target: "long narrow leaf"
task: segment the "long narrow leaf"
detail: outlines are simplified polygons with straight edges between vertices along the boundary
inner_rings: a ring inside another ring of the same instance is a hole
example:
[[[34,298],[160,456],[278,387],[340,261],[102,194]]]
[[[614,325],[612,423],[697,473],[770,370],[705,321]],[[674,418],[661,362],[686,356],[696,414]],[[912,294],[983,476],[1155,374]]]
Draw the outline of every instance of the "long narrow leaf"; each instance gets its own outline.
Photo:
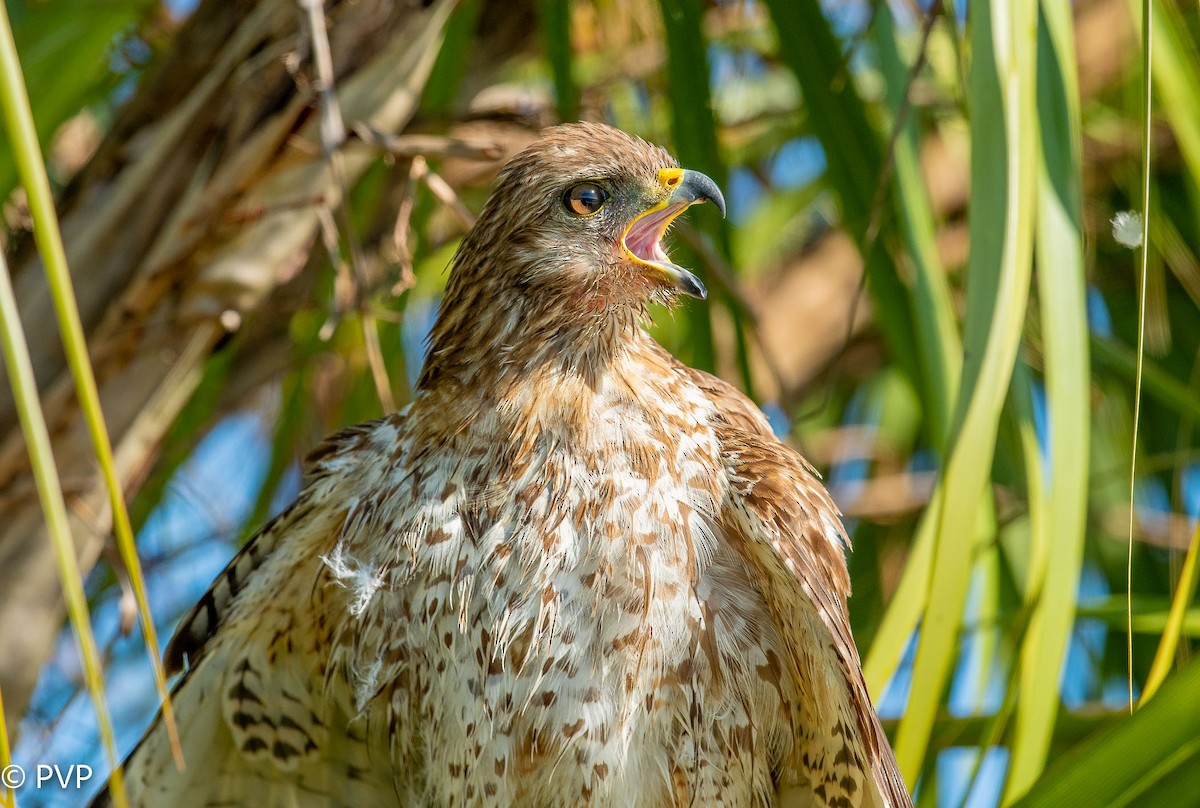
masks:
[[[445,26],[443,41],[421,94],[421,112],[430,116],[447,116],[451,114],[472,47],[473,37],[483,5],[482,0],[462,0],[455,7]]]
[[[0,692],[0,772],[8,772],[11,761],[11,752],[3,702],[2,692]],[[15,808],[15,794],[10,786],[11,780],[5,776],[0,783],[0,804],[8,808]]]
[[[1197,580],[1200,575],[1200,565],[1197,560],[1200,555],[1200,522],[1194,531],[1189,549],[1180,576],[1176,592],[1171,604],[1166,625],[1163,630],[1158,648],[1139,701],[1142,705],[1155,694],[1165,679],[1173,663],[1180,636],[1184,633],[1184,624],[1189,606],[1196,589]]]
[[[1195,730],[1200,724],[1200,664],[1191,664],[1166,682],[1158,696],[1133,715],[1057,762],[1015,806],[1019,808],[1061,808],[1065,806],[1087,806],[1091,808],[1115,808],[1119,806],[1196,805],[1200,794],[1195,787],[1196,756],[1200,749],[1200,737]],[[1190,800],[1182,802],[1160,802],[1150,797],[1155,786],[1177,772],[1191,776]]]
[[[914,327],[920,346],[923,375],[927,389],[926,401],[932,403],[930,430],[935,448],[941,452],[949,429],[962,369],[962,348],[949,284],[937,250],[934,217],[920,172],[915,125],[910,116],[903,123],[895,139],[893,159],[895,170],[901,232],[913,265],[912,303]],[[906,109],[910,70],[900,61],[891,9],[883,5],[878,13],[875,27],[882,68],[887,81],[889,101],[893,115],[898,116]]]
[[[1179,150],[1193,177],[1200,177],[1200,121],[1193,112],[1200,107],[1200,66],[1194,56],[1194,46],[1191,42],[1187,24],[1177,4],[1155,0],[1152,4],[1153,9],[1151,29],[1154,44],[1151,64],[1155,89],[1161,98],[1160,108],[1170,123],[1179,146]],[[1142,16],[1142,0],[1130,0],[1129,5],[1132,17],[1139,26]]]
[[[12,18],[13,35],[28,78],[27,88],[31,96],[39,100],[34,119],[43,145],[47,144],[64,122],[92,104],[104,101],[121,79],[117,73],[106,68],[106,60],[115,59],[111,53],[126,31],[143,19],[154,0],[106,0],[100,3],[89,0],[57,0],[53,3],[11,1],[5,4]],[[0,199],[7,198],[18,179],[14,153],[0,149]]]
[[[1038,46],[1038,117],[1041,147],[1037,184],[1037,275],[1045,349],[1047,424],[1047,487],[1044,513],[1035,518],[1034,533],[1043,537],[1045,571],[1031,576],[1037,602],[1022,647],[1019,702],[1006,799],[1011,799],[1026,791],[1044,767],[1053,732],[1061,672],[1074,619],[1076,594],[1082,563],[1085,531],[1089,432],[1089,363],[1083,250],[1080,117],[1070,4],[1062,0],[1042,0]]]
[[[991,471],[998,423],[1020,341],[1030,281],[1035,167],[1034,59],[1036,52],[1036,6],[1032,0],[998,3],[977,0],[971,4],[973,125],[972,132],[971,252],[969,261],[964,374],[958,405],[960,415],[942,482],[944,492],[939,517],[930,597],[926,607],[912,678],[921,685],[913,690],[896,740],[897,759],[911,787],[922,767],[933,723],[958,650],[958,638],[974,552],[970,538]]]
[[[903,236],[915,269],[912,296],[914,327],[921,346],[920,353],[927,393],[924,400],[933,405],[929,415],[935,447],[942,450],[961,377],[962,351],[948,282],[936,251],[933,216],[927,194],[922,190],[915,143],[915,128],[909,121],[896,138],[894,157]],[[940,509],[940,498],[932,500],[920,524],[900,581],[864,661],[864,671],[870,690],[878,697],[895,671],[927,601],[935,524],[933,517]],[[908,71],[900,62],[890,8],[882,7],[876,26],[883,71],[888,81],[889,98],[894,114],[899,114],[908,90]]]
[[[573,56],[571,46],[571,3],[560,0],[538,0],[538,18],[543,48],[550,66],[555,89],[556,106],[559,119],[565,122],[573,121],[578,117],[580,92],[573,73]]]
[[[1153,398],[1180,414],[1186,413],[1195,418],[1200,418],[1200,398],[1182,382],[1159,364],[1147,359],[1143,361],[1142,372],[1144,391],[1146,395]],[[1092,335],[1089,344],[1097,366],[1103,366],[1131,382],[1136,378],[1138,365],[1136,353],[1127,346],[1114,339]]]

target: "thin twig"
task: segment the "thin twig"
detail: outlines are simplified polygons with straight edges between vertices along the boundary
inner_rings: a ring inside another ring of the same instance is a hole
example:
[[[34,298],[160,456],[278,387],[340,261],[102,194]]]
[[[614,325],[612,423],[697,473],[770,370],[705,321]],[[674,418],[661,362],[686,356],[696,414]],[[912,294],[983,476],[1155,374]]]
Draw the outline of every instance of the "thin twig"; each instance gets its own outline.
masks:
[[[352,130],[362,141],[396,157],[409,158],[418,156],[431,157],[453,157],[469,159],[492,160],[502,157],[504,150],[500,145],[491,140],[475,140],[433,135],[396,135],[380,131],[363,122],[353,124]]]
[[[118,554],[106,544],[101,554],[106,558],[115,575],[120,595],[117,600],[118,606],[118,632],[120,636],[126,636],[130,634],[136,622],[137,614],[137,605],[128,574]]]
[[[393,296],[397,297],[414,286],[416,282],[412,251],[409,245],[409,234],[415,201],[413,190],[416,180],[413,175],[413,160],[408,159],[399,189],[400,199],[392,232],[392,243],[395,254],[395,259],[400,268],[399,276],[391,291]]]
[[[477,217],[461,200],[451,186],[439,175],[428,167],[427,161],[422,156],[415,156],[413,160],[412,174],[418,180],[424,183],[435,197],[454,212],[464,226],[468,229],[474,226]]]
[[[894,166],[896,144],[906,124],[912,106],[911,91],[919,74],[927,60],[928,45],[934,26],[943,13],[943,0],[933,0],[923,26],[921,39],[917,55],[906,76],[905,89],[890,131],[873,197],[868,226],[864,240],[864,256],[868,254],[878,236],[884,200]]]
[[[911,107],[911,90],[920,71],[926,63],[928,45],[934,25],[944,11],[943,0],[934,0],[926,17],[917,55],[906,77],[904,93],[891,128],[873,195],[868,223],[861,252],[863,260],[863,271],[852,298],[843,339],[843,352],[850,344],[867,280],[867,265],[880,233],[883,208],[893,169],[896,145],[906,123]],[[819,411],[828,406],[835,384],[829,384],[825,399],[814,411]]]
[[[319,115],[319,130],[323,153],[340,192],[340,198],[335,211],[339,226],[330,227],[331,222],[322,217],[322,228],[326,235],[326,244],[336,267],[343,263],[338,243],[341,236],[345,238],[353,271],[352,297],[363,331],[364,344],[378,398],[385,412],[394,411],[395,403],[380,346],[375,318],[362,305],[362,292],[367,274],[362,249],[353,228],[347,205],[349,186],[340,149],[346,138],[346,131],[337,96],[323,3],[319,0],[296,0],[305,13],[311,40],[313,60],[317,75],[316,85]]]
[[[354,278],[349,265],[341,253],[337,227],[329,208],[323,206],[317,209],[323,243],[335,270],[334,310],[320,329],[320,337],[326,340],[330,338],[343,312],[352,309],[358,314],[363,333],[364,345],[378,399],[385,412],[395,411],[395,401],[378,337],[376,318],[359,298],[357,291],[361,288]]]
[[[874,25],[881,8],[886,5],[886,0],[876,0],[870,4],[869,16],[862,28],[853,34],[841,60],[838,69],[834,74],[831,85],[835,91],[840,92],[852,76],[852,66],[860,48],[867,39]]]
[[[391,389],[391,383],[383,357],[381,345],[379,340],[377,319],[364,308],[359,313],[368,360],[377,394],[384,411],[388,413],[396,411],[396,404]]]
[[[322,146],[327,160],[332,160],[347,136],[335,87],[330,47],[322,0],[296,0],[305,13],[310,35],[313,60],[317,75],[315,85],[318,97],[319,128]]]
[[[342,255],[337,228],[331,209],[325,205],[321,205],[316,208],[319,228],[323,245],[335,272],[333,308],[329,317],[320,330],[320,338],[325,341],[331,338],[334,329],[344,313],[352,308],[355,295],[353,278],[350,266]]]

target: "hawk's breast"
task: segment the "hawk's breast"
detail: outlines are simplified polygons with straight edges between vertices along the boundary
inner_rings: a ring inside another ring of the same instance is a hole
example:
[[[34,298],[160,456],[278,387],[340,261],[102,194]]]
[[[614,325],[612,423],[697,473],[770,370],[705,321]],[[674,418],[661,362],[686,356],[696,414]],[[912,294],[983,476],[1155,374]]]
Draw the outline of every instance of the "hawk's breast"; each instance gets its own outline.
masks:
[[[782,647],[773,627],[753,618],[767,611],[744,566],[719,533],[719,512],[728,489],[715,437],[708,425],[712,407],[699,391],[681,382],[652,407],[625,388],[572,399],[558,420],[545,415],[533,429],[521,430],[513,413],[497,409],[436,447],[411,435],[394,436],[400,447],[364,474],[381,477],[369,513],[352,502],[342,537],[327,561],[329,576],[344,586],[345,614],[334,654],[366,723],[386,721],[400,789],[418,804],[570,805],[589,798],[600,804],[761,804],[772,789],[771,768],[789,751],[784,703],[794,697],[780,675]]]

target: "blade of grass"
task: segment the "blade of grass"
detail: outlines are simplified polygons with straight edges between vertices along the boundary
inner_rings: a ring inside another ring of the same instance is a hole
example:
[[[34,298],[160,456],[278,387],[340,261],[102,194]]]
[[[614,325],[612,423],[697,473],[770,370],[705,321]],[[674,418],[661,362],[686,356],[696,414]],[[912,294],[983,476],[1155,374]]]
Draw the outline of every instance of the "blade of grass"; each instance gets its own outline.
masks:
[[[1021,607],[1029,613],[1031,622],[1042,598],[1052,540],[1051,525],[1051,504],[1048,496],[1051,477],[1055,470],[1044,463],[1035,423],[1033,380],[1029,368],[1019,361],[1014,370],[1010,394],[1010,412],[1015,420],[1020,446],[1019,452],[1024,468],[1029,521],[1027,544],[1024,561],[1024,577],[1018,583],[1023,585]],[[1021,674],[1024,669],[1021,665],[1016,673]],[[1015,647],[1019,634],[1014,640]]]
[[[1169,122],[1179,147],[1179,151],[1193,177],[1200,177],[1200,120],[1192,113],[1200,107],[1200,69],[1193,55],[1195,47],[1188,30],[1188,24],[1177,4],[1171,3],[1129,0],[1131,15],[1136,25],[1140,25],[1146,14],[1150,15],[1149,37],[1143,29],[1144,78],[1152,75],[1154,87],[1161,97],[1160,110]],[[1153,47],[1149,50],[1144,49],[1152,36]]]
[[[1200,398],[1175,376],[1158,364],[1145,358],[1141,364],[1143,389],[1146,394],[1179,413],[1188,413],[1193,417],[1200,418]],[[1097,365],[1111,370],[1130,382],[1138,377],[1138,359],[1134,351],[1115,339],[1092,335],[1089,344]]]
[[[1033,656],[1043,649],[1036,637],[1045,635],[1044,630],[1035,635],[1034,624],[1046,602],[1049,561],[1052,546],[1057,539],[1053,535],[1054,506],[1049,495],[1055,469],[1051,463],[1044,463],[1035,425],[1033,383],[1027,367],[1018,362],[1012,380],[1011,405],[1020,440],[1020,453],[1024,466],[1029,517],[1028,544],[1025,550],[1022,601],[1022,611],[1028,615],[1023,640],[1019,634],[1013,638],[1014,647],[1020,641],[1022,652],[1014,673],[1021,688],[1016,707],[1017,723],[1014,736],[1014,764],[1009,767],[1010,784],[1022,753],[1036,761],[1036,752],[1042,739],[1041,730],[1053,731],[1054,706],[1057,702],[1058,662],[1062,660],[1063,646],[1050,650],[1049,659]],[[1031,670],[1040,671],[1043,667],[1053,667],[1048,679],[1030,680]],[[1037,713],[1027,716],[1028,704],[1037,704],[1039,709],[1049,709],[1052,714]],[[1044,761],[1025,765],[1039,773]],[[1075,585],[1072,580],[1068,589],[1073,593]],[[1036,687],[1037,693],[1029,692]]]
[[[1200,553],[1200,523],[1198,523],[1193,535],[1167,619],[1167,623],[1163,630],[1157,651],[1143,689],[1139,704],[1144,705],[1150,699],[1163,683],[1173,664],[1179,639],[1184,630],[1184,620],[1196,589],[1198,574],[1197,558]]]
[[[98,3],[87,0],[59,0],[54,3],[30,2],[8,3],[15,42],[24,64],[29,94],[39,100],[34,119],[44,145],[48,144],[63,123],[92,104],[104,106],[123,77],[110,64],[124,62],[127,56],[120,46],[126,43],[129,30],[144,18],[152,0],[108,0]],[[7,198],[18,180],[13,154],[0,149],[0,199]]]
[[[1133,630],[1132,592],[1133,588],[1133,554],[1136,502],[1137,449],[1141,410],[1145,345],[1146,299],[1150,244],[1148,236],[1149,217],[1152,121],[1153,9],[1153,0],[1144,0],[1142,7],[1143,104],[1142,115],[1142,184],[1140,274],[1137,322],[1137,338],[1133,420],[1130,453],[1128,538],[1126,586],[1127,604],[1127,676],[1129,709],[1131,714],[1135,708],[1134,693]]]
[[[972,51],[971,82],[972,111],[971,205],[964,371],[958,402],[958,419],[940,486],[943,490],[933,557],[932,582],[914,665],[913,680],[921,685],[913,691],[895,743],[898,762],[911,788],[922,768],[933,724],[959,647],[958,639],[975,547],[970,540],[991,470],[998,424],[1021,338],[1030,280],[1034,199],[1036,124],[1034,104],[1034,60],[1036,52],[1036,6],[1033,0],[997,4],[976,0],[970,5]]]
[[[900,663],[913,632],[927,603],[936,529],[936,514],[940,513],[943,493],[938,486],[918,524],[900,580],[888,604],[863,663],[864,678],[873,697],[879,699]]]
[[[933,551],[944,492],[940,485],[934,489],[928,505],[919,520],[900,580],[883,615],[863,663],[864,678],[873,697],[880,698],[903,658],[905,650],[928,603],[933,559]],[[980,546],[996,535],[996,507],[989,496],[980,501],[973,528],[968,541],[974,548]]]
[[[1020,691],[1005,800],[1009,802],[1027,790],[1044,768],[1053,734],[1062,668],[1075,614],[1076,595],[1084,549],[1090,416],[1089,398],[1090,375],[1082,229],[1081,130],[1071,10],[1066,0],[1042,0],[1038,32],[1037,101],[1041,159],[1038,166],[1036,239],[1037,277],[1044,342],[1047,423],[1045,491],[1029,492],[1038,565],[1033,565],[1025,600],[1034,607],[1020,652]],[[1036,453],[1031,460],[1039,465],[1043,459]]]
[[[2,692],[0,692],[0,772],[6,772],[11,762],[11,750],[9,744],[7,726],[4,709]],[[10,786],[6,778],[5,782],[0,782],[0,804],[8,808],[16,808],[16,800],[14,791]],[[1,255],[0,260],[4,260]]]
[[[879,170],[882,165],[882,150],[876,132],[869,122],[865,106],[850,77],[842,72],[844,60],[839,42],[820,3],[815,1],[767,0],[766,4],[778,32],[781,58],[786,62],[799,82],[808,123],[825,149],[830,181],[841,199],[847,228],[860,240],[867,227]]]
[[[975,676],[970,690],[973,708],[981,711],[988,706],[989,689],[994,677],[996,665],[1000,662],[999,629],[1004,623],[1001,619],[1001,590],[1002,560],[999,545],[995,542],[985,542],[978,545],[979,554],[972,572],[975,590],[972,597],[975,603],[973,618],[974,625],[968,633],[973,643],[971,654],[977,663],[974,667]]]
[[[1017,718],[1012,749],[1015,762],[1008,768],[1009,790],[1016,775],[1028,779],[1025,770],[1040,771],[1045,759],[1037,759],[1044,729],[1047,743],[1052,731],[1058,692],[1058,665],[1063,657],[1063,647],[1049,648],[1045,657],[1038,655],[1048,643],[1037,642],[1038,637],[1046,638],[1046,632],[1035,627],[1039,614],[1045,609],[1047,600],[1047,579],[1058,575],[1048,575],[1050,549],[1056,540],[1052,533],[1055,508],[1048,495],[1056,469],[1044,462],[1035,427],[1032,380],[1026,367],[1019,362],[1012,381],[1012,410],[1016,420],[1021,446],[1020,454],[1024,464],[1029,517],[1028,542],[1024,550],[1022,610],[1029,618],[1022,637],[1013,637],[1013,645],[1021,644],[1021,654],[1014,672],[1021,695],[1015,705]],[[1048,678],[1036,680],[1029,677],[1050,667]],[[1035,703],[1038,710],[1049,709],[1050,714],[1032,711]],[[1075,585],[1072,580],[1067,587],[1073,594]],[[1073,599],[1070,608],[1073,616]]]
[[[1175,601],[1162,598],[1134,597],[1134,631],[1140,633],[1163,635],[1172,619],[1171,611]],[[1112,627],[1123,627],[1125,621],[1126,605],[1124,595],[1110,597],[1100,602],[1078,607],[1078,615],[1102,621]],[[1200,638],[1200,607],[1186,608],[1180,617],[1179,630],[1183,635],[1192,638]]]
[[[93,703],[100,737],[114,770],[111,788],[117,805],[124,808],[127,803],[115,748],[115,738],[105,696],[102,663],[92,631],[86,598],[69,525],[69,520],[48,432],[41,409],[27,343],[23,332],[7,263],[0,251],[0,342],[29,456],[35,483],[42,506],[60,574],[68,614],[75,633],[84,669],[84,681]],[[0,18],[3,22],[0,39],[4,39],[7,23],[0,8]]]
[[[1193,743],[1173,752],[1168,758],[1155,767],[1157,776],[1152,785],[1138,791],[1135,796],[1136,802],[1121,801],[1122,805],[1168,806],[1172,808],[1200,808],[1200,791],[1196,787],[1197,777],[1200,773],[1200,744]]]
[[[7,14],[0,8],[0,110],[17,165],[18,175],[26,191],[34,227],[34,237],[43,260],[68,363],[74,380],[79,401],[109,495],[118,551],[127,571],[137,604],[144,638],[162,705],[163,715],[177,763],[183,765],[165,676],[158,655],[158,640],[146,597],[143,578],[120,482],[118,478],[68,269],[52,195],[42,156]],[[69,556],[78,578],[73,543],[55,549],[60,556]],[[115,751],[111,736],[104,740],[116,766]],[[14,319],[8,320],[14,330],[20,330],[20,319],[15,319],[15,300]],[[65,576],[69,570],[60,561],[60,571]],[[72,621],[86,616],[86,607],[82,615],[72,614]],[[97,702],[97,712],[102,712],[102,704]],[[36,402],[36,385],[31,392]],[[47,460],[53,465],[52,454]]]
[[[483,5],[482,0],[462,0],[457,5],[445,24],[443,40],[421,95],[421,111],[423,115],[438,118],[451,116],[471,49],[475,32]]]
[[[936,251],[933,216],[918,168],[915,127],[908,121],[896,138],[894,160],[902,234],[912,259],[915,277],[912,293],[912,309],[927,393],[924,401],[933,405],[928,417],[935,448],[943,451],[961,375],[962,349],[949,285]],[[935,521],[932,516],[940,512],[940,494],[936,495],[923,515],[898,586],[893,595],[864,662],[864,674],[870,690],[878,698],[902,659],[903,652],[925,607],[929,584]],[[908,70],[901,64],[895,40],[896,33],[889,7],[883,7],[875,20],[882,69],[888,82],[890,106],[898,111],[908,90]],[[980,527],[983,533],[991,535],[995,525]]]
[[[722,187],[726,187],[728,169],[720,149],[711,92],[706,40],[703,31],[703,4],[697,0],[660,0],[667,56],[668,97],[672,138],[680,163],[708,174]],[[693,352],[694,364],[712,370],[716,362],[710,310],[702,307],[690,306],[685,309],[689,331],[689,346]],[[739,304],[722,290],[717,294],[734,321],[736,359],[745,390],[753,391],[749,368],[745,316]],[[720,220],[716,230],[715,247],[720,256],[727,265],[732,251],[729,220]],[[701,210],[697,214],[712,219],[714,212]]]
[[[719,150],[709,82],[709,68],[706,39],[703,34],[703,6],[700,0],[660,0],[667,56],[668,99],[671,110],[671,134],[681,163],[706,173],[720,185],[725,183],[727,170]]]

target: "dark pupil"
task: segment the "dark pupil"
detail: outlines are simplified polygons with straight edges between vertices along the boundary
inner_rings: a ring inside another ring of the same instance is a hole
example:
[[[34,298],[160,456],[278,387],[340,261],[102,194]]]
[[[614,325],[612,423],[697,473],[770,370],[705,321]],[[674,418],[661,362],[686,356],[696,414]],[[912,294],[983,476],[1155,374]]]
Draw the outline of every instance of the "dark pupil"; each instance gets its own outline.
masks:
[[[574,187],[569,196],[569,206],[574,213],[581,214],[593,214],[601,208],[605,200],[605,193],[595,185],[582,185]]]

